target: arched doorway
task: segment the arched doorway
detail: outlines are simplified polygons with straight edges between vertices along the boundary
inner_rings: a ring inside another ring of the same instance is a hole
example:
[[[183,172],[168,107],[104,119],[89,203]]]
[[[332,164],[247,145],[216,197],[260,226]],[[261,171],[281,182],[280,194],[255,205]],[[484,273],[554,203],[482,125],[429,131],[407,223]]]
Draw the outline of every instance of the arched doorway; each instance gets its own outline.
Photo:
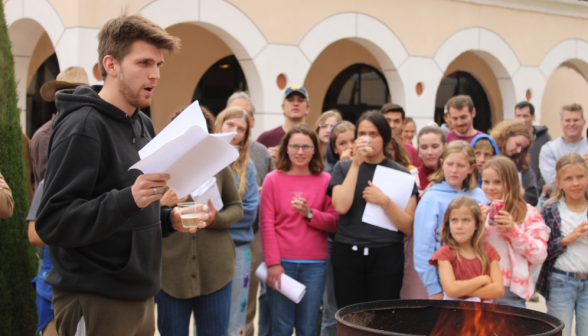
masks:
[[[473,100],[476,111],[476,116],[474,119],[474,128],[483,132],[487,133],[492,126],[492,113],[487,95],[483,87],[474,76],[467,72],[461,71],[455,71],[443,79],[440,84],[437,92],[435,110],[435,122],[440,125],[444,122],[443,118],[445,105],[449,99],[457,95],[469,95]]]
[[[378,109],[384,104],[390,101],[390,92],[384,75],[377,69],[369,65],[361,63],[357,63],[348,67],[337,75],[327,90],[321,111],[336,109],[340,111],[344,119],[354,123],[364,111]]]
[[[248,91],[246,79],[241,67],[234,55],[230,55],[221,59],[210,67],[204,74],[200,80],[193,94],[192,101],[198,100],[200,105],[207,107],[216,117],[226,106],[227,100],[235,91]]]
[[[31,138],[38,128],[39,128],[49,120],[56,111],[56,107],[54,102],[48,102],[43,99],[40,94],[40,89],[42,85],[49,81],[55,80],[60,71],[57,57],[55,53],[52,53],[39,67],[33,76],[28,87],[26,97],[26,134]]]

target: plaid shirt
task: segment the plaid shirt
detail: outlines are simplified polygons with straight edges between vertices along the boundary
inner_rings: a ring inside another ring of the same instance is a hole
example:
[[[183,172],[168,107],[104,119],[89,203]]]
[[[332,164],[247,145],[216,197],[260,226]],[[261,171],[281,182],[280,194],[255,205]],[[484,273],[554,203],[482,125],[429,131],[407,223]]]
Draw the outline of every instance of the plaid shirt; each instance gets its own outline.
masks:
[[[556,259],[567,249],[561,245],[562,236],[561,233],[561,218],[558,207],[558,201],[554,202],[549,204],[545,204],[541,212],[543,218],[547,226],[551,228],[550,237],[547,244],[547,257],[541,269],[539,277],[537,281],[535,289],[547,299],[549,299],[549,280],[551,277]]]

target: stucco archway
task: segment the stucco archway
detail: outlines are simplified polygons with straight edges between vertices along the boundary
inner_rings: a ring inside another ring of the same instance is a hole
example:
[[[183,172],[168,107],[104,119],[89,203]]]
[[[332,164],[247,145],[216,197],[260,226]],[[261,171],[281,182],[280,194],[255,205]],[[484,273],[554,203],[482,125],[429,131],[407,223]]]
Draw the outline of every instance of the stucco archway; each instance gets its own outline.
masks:
[[[520,94],[516,91],[513,78],[521,67],[518,58],[512,49],[502,37],[494,32],[485,28],[477,27],[473,27],[458,31],[448,38],[439,48],[434,55],[433,59],[443,74],[445,74],[450,65],[461,55],[468,52],[483,60],[492,71],[497,81],[502,102],[501,109],[503,118],[508,120],[514,118],[514,108],[517,98]],[[479,79],[484,86],[483,80]]]
[[[230,49],[237,59],[245,75],[253,102],[258,110],[264,110],[264,93],[258,67],[252,60],[267,45],[267,41],[261,32],[255,25],[252,20],[236,7],[225,1],[215,0],[202,0],[191,2],[179,0],[157,0],[150,3],[139,11],[165,29],[175,25],[189,23],[202,27],[220,38]]]

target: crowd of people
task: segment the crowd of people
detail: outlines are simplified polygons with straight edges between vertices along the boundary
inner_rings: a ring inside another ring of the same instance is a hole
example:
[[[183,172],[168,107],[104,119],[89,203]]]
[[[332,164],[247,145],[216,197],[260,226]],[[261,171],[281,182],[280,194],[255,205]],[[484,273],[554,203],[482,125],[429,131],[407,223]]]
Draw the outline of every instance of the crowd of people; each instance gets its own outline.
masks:
[[[536,291],[546,298],[548,313],[565,322],[564,335],[569,335],[575,314],[577,335],[588,335],[588,258],[588,198],[588,140],[582,135],[586,123],[581,106],[574,104],[560,108],[563,136],[551,141],[546,127],[534,126],[535,108],[527,101],[514,105],[515,120],[499,122],[487,135],[472,126],[476,111],[471,98],[460,94],[446,103],[445,125],[430,124],[419,130],[400,105],[390,103],[361,115],[355,124],[343,119],[338,111],[325,111],[312,128],[305,123],[311,106],[308,91],[299,85],[286,88],[283,98],[284,123],[252,140],[251,131],[255,124],[255,107],[246,92],[235,92],[217,117],[203,108],[209,133],[236,132],[231,144],[238,150],[238,159],[214,176],[223,206],[218,210],[210,200],[198,228],[183,228],[177,204],[192,201],[191,195],[181,198],[166,186],[167,174],[147,174],[127,169],[140,159],[138,151],[156,135],[152,123],[139,109],[149,106],[163,60],[162,49],[172,54],[179,50],[179,40],[141,15],[122,16],[107,23],[99,33],[100,69],[105,85],[89,87],[77,67],[65,69],[56,82],[46,83],[44,98],[56,101],[58,114],[33,136],[31,143],[36,190],[29,215],[29,241],[44,251],[39,275],[34,279],[39,317],[38,331],[46,335],[153,335],[156,325],[161,335],[188,335],[193,313],[198,335],[264,335],[301,335],[336,335],[335,312],[342,307],[375,300],[417,299],[482,301],[524,308]],[[407,205],[400,206],[372,181],[378,165],[415,178]],[[367,204],[379,206],[398,230],[390,230],[362,221]],[[306,292],[298,304],[280,293],[283,273],[306,286]],[[10,217],[13,204],[9,187],[0,174],[0,218]],[[263,261],[267,267],[266,282],[260,282],[254,272]],[[253,324],[258,310],[258,325]]]

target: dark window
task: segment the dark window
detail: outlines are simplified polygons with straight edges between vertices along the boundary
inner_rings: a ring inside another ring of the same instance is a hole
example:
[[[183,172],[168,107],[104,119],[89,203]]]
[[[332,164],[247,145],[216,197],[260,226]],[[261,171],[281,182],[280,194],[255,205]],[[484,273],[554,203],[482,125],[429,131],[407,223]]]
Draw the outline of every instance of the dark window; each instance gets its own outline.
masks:
[[[192,101],[198,100],[200,105],[207,107],[216,117],[226,106],[227,100],[235,91],[247,91],[247,85],[245,77],[237,59],[232,55],[220,60],[210,67],[202,77],[199,82],[193,95]]]
[[[336,109],[340,111],[344,119],[353,122],[357,120],[362,113],[368,110],[379,109],[386,103],[390,101],[390,95],[388,85],[383,74],[375,68],[366,64],[359,63],[350,66],[344,70],[334,79],[326,93],[323,106],[323,111]]]
[[[40,96],[40,89],[42,85],[49,81],[55,80],[60,71],[58,61],[55,53],[46,60],[40,66],[32,78],[27,91],[26,100],[26,133],[29,138],[44,124],[51,119],[52,115],[56,112],[55,102],[47,102]]]
[[[451,74],[442,80],[438,89],[436,99],[435,118],[435,122],[440,125],[444,122],[443,118],[445,105],[450,98],[459,95],[468,95],[472,98],[476,112],[473,125],[475,129],[487,133],[492,126],[491,111],[489,101],[485,91],[479,82],[470,74],[466,72],[458,71]]]

